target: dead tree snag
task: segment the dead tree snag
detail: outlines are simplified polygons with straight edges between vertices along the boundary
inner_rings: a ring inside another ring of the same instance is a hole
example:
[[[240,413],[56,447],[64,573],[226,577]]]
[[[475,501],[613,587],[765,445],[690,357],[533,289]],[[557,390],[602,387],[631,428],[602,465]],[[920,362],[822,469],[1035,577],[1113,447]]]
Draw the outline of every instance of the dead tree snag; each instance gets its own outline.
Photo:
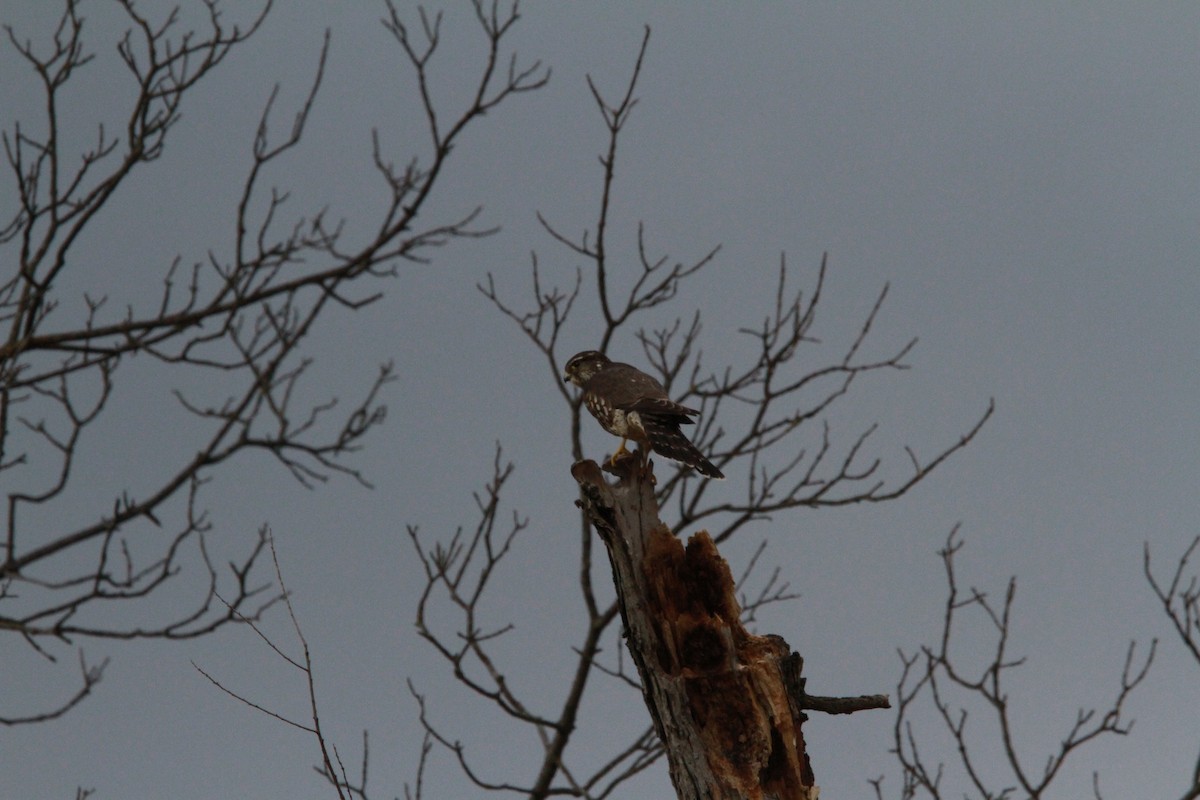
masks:
[[[608,549],[628,647],[641,679],[644,697],[668,756],[671,776],[680,799],[814,800],[818,793],[803,736],[804,710],[838,703],[805,695],[801,659],[780,636],[750,634],[742,625],[731,572],[706,531],[693,534],[685,546],[659,518],[651,468],[640,469],[640,453],[618,461],[612,470],[620,479],[610,485],[594,461],[579,461],[571,470],[582,490],[580,504]],[[887,706],[887,697],[841,699],[842,711]]]

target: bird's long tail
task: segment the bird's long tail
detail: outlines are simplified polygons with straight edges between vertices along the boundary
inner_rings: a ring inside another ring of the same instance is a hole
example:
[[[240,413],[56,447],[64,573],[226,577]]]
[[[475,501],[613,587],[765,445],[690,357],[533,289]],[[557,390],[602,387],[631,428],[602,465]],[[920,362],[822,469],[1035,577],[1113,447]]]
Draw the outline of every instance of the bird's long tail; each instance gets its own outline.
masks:
[[[651,418],[647,415],[643,415],[642,424],[650,443],[651,449],[665,457],[679,462],[696,470],[706,476],[718,479],[725,478],[720,470],[707,459],[680,430],[678,424],[672,421]]]

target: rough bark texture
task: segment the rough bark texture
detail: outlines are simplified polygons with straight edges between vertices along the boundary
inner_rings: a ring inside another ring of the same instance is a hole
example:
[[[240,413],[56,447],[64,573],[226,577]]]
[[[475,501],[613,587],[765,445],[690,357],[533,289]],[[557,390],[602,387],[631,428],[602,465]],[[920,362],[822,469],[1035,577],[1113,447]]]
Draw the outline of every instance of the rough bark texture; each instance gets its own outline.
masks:
[[[617,463],[618,483],[609,484],[594,461],[577,462],[571,471],[583,490],[580,502],[608,549],[629,649],[640,674],[645,700],[667,751],[672,779],[679,797],[686,800],[815,800],[818,794],[803,737],[803,661],[780,636],[752,636],[742,625],[730,570],[706,532],[695,533],[685,546],[658,517],[651,470],[640,466],[640,458],[626,458]]]

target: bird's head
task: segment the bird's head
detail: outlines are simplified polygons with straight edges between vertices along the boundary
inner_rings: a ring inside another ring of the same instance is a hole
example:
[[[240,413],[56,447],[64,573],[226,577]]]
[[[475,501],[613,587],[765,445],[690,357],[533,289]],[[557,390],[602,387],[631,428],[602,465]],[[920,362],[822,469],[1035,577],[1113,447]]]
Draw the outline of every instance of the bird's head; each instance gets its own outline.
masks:
[[[593,376],[611,363],[610,359],[601,352],[593,350],[587,350],[570,357],[565,366],[564,381],[573,383],[578,386],[582,386]]]

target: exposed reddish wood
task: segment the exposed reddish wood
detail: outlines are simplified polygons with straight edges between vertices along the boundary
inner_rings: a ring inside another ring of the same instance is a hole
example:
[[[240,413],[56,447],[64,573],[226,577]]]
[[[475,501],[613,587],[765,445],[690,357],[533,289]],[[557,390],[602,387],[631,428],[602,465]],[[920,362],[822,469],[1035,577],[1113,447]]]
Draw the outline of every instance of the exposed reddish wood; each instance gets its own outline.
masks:
[[[694,534],[685,546],[658,517],[651,468],[642,468],[637,458],[620,460],[614,470],[621,480],[610,485],[593,461],[576,463],[572,470],[583,491],[581,503],[608,548],[630,652],[641,676],[645,699],[668,754],[671,774],[680,799],[812,800],[818,796],[803,737],[803,696],[802,661],[780,636],[753,636],[742,625],[730,569],[705,531]]]

